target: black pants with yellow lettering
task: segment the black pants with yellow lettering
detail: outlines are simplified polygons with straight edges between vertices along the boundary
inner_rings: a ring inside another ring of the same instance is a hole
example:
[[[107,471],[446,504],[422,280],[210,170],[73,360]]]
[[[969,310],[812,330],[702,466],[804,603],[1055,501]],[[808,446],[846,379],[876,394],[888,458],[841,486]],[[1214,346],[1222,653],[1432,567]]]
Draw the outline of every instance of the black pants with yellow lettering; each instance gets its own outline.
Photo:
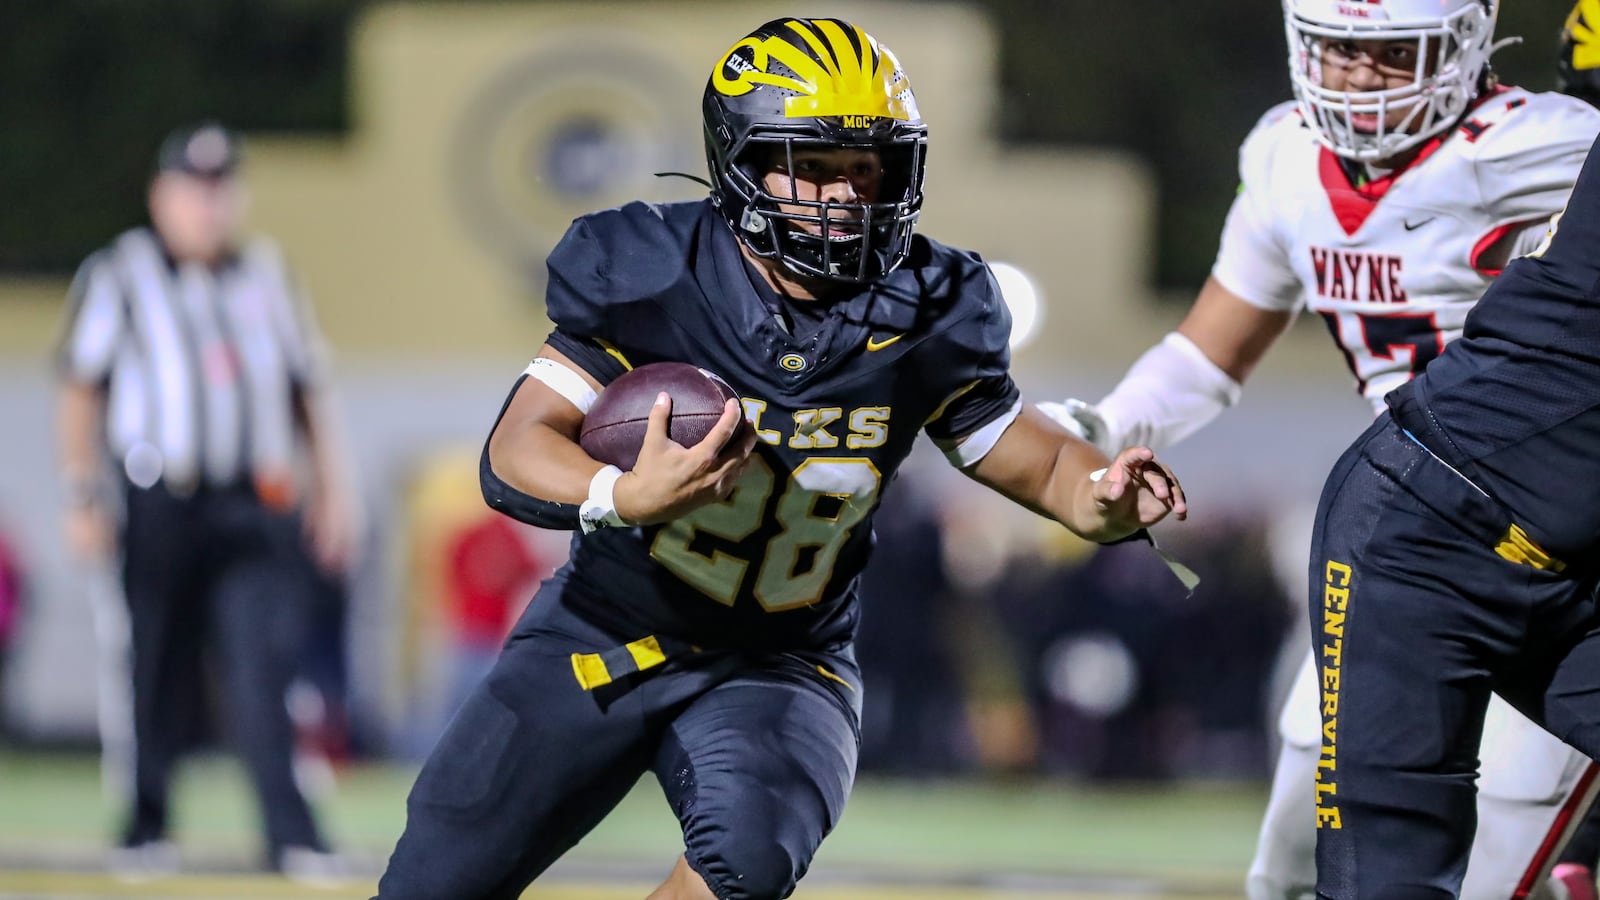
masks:
[[[1432,900],[1457,896],[1475,829],[1476,756],[1489,694],[1496,691],[1534,721],[1592,757],[1600,752],[1600,620],[1595,614],[1593,568],[1582,574],[1548,558],[1526,540],[1498,504],[1420,445],[1385,415],[1346,452],[1329,477],[1317,515],[1310,566],[1313,642],[1319,667],[1323,732],[1317,780],[1318,896],[1336,900]]]

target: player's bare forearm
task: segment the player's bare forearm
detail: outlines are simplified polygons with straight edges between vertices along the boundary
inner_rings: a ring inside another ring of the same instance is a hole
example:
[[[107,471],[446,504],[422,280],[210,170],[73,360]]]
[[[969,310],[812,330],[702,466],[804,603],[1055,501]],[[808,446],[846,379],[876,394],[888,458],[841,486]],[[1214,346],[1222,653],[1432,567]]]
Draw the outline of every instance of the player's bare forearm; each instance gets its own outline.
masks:
[[[1092,508],[1088,474],[1108,464],[1109,460],[1092,445],[1077,439],[1030,405],[1026,405],[1018,418],[983,459],[966,471],[971,477],[1034,512],[1056,520],[1076,533],[1088,537],[1100,528],[1099,517]]]
[[[517,490],[539,499],[568,504],[582,503],[588,495],[590,482],[604,465],[587,455],[576,442],[584,416],[564,398],[538,380],[525,379],[489,440],[490,466],[498,477]]]
[[[995,446],[967,474],[1023,506],[1051,518],[1088,540],[1106,542],[1125,537],[1173,512],[1181,518],[1187,513],[1180,486],[1146,449],[1128,450],[1111,461],[1092,445],[1073,436],[1036,409],[1028,405]],[[1106,479],[1092,480],[1092,472],[1108,468]]]
[[[1177,329],[1205,354],[1208,359],[1237,383],[1243,384],[1266,354],[1293,322],[1294,313],[1264,309],[1244,300],[1223,286],[1213,277],[1208,277],[1193,305]]]

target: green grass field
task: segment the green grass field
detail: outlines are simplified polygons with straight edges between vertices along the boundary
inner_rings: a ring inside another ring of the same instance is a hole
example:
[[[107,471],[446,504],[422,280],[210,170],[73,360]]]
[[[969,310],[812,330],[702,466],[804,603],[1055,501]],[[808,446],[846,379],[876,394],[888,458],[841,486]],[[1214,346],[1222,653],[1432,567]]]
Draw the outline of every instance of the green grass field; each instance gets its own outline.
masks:
[[[858,784],[843,821],[824,846],[796,897],[838,900],[914,897],[997,900],[1009,898],[1238,898],[1264,799],[1264,787],[1225,785],[1106,787],[1053,782],[885,781],[868,779]],[[403,800],[415,770],[390,766],[357,766],[340,773],[337,790],[318,802],[334,838],[350,856],[359,877],[340,889],[311,891],[279,879],[245,875],[256,851],[254,809],[241,772],[229,759],[195,759],[184,768],[178,784],[175,836],[191,875],[139,884],[120,883],[99,873],[115,813],[101,796],[96,759],[89,756],[0,755],[0,898],[203,897],[233,900],[297,896],[366,897],[403,821]],[[642,897],[667,870],[681,847],[675,823],[652,780],[645,780],[612,816],[528,894],[558,900],[605,900]]]

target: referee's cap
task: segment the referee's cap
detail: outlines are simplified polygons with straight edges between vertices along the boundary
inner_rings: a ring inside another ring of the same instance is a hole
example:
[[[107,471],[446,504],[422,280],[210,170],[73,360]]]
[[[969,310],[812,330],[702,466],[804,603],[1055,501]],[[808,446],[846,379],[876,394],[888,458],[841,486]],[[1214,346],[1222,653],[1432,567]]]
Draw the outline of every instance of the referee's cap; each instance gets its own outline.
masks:
[[[232,175],[242,162],[242,145],[237,134],[214,120],[179,127],[163,140],[157,155],[156,168],[158,172],[180,172],[203,178],[219,178]]]

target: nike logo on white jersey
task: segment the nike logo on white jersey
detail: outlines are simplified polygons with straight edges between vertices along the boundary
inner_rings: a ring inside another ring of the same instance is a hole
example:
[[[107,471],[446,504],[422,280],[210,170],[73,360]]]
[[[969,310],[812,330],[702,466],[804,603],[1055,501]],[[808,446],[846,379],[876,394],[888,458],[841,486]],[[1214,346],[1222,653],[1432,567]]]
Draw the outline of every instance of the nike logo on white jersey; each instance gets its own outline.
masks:
[[[1432,216],[1421,220],[1414,223],[1410,220],[1406,220],[1402,223],[1406,231],[1412,231],[1435,220],[1438,216]]]

